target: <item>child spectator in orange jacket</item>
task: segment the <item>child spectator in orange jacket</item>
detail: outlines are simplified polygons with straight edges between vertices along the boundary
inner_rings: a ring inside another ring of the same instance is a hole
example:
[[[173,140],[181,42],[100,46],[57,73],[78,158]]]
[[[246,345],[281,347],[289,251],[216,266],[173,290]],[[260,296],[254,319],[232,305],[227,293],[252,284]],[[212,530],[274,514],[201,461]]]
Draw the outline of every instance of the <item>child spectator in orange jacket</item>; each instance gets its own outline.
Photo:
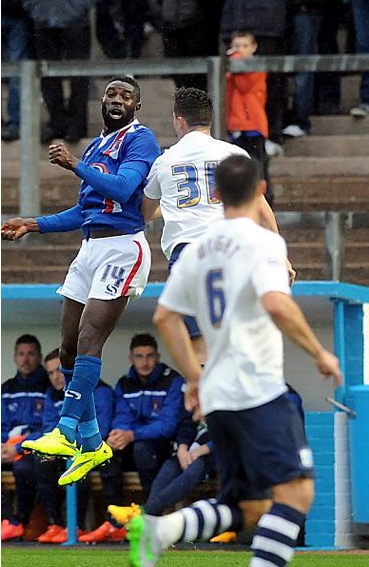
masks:
[[[268,137],[268,122],[265,107],[267,96],[267,88],[266,84],[267,72],[259,72],[233,73],[227,73],[226,79],[227,83],[226,94],[226,123],[229,136],[231,142],[245,149],[249,154],[260,162],[262,169],[262,173],[267,185],[266,198],[273,209],[274,196],[271,188],[268,167],[268,157],[265,150],[265,141]],[[247,58],[253,56],[258,47],[254,34],[248,31],[234,32],[232,38],[231,47],[226,54],[231,58]]]

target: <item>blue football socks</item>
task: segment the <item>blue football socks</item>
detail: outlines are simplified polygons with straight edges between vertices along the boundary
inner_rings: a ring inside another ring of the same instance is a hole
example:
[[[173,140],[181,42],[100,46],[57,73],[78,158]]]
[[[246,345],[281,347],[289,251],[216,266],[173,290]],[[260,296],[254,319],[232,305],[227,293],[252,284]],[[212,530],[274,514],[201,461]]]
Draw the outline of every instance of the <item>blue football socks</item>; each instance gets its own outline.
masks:
[[[88,355],[80,355],[76,357],[73,375],[73,377],[65,392],[65,397],[58,427],[61,433],[71,442],[75,440],[77,428],[86,409],[87,411],[86,416],[88,421],[95,419],[93,392],[100,378],[101,368],[102,364],[101,359]]]
[[[74,371],[74,369],[67,369],[61,365],[60,367],[60,371],[63,373],[65,380],[64,391],[67,390],[69,385],[72,380]]]

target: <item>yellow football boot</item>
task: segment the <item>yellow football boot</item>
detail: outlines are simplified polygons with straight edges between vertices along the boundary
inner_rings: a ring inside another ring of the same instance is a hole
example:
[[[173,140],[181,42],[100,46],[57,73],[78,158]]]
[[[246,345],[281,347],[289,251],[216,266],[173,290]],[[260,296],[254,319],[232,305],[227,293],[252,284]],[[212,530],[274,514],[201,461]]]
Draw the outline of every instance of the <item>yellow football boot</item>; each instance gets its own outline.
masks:
[[[235,541],[237,538],[237,534],[234,532],[224,532],[210,539],[211,544],[212,543],[229,543]]]
[[[139,505],[133,503],[129,506],[124,506],[108,505],[108,512],[113,519],[116,525],[123,526],[125,525],[134,518],[141,515],[141,509]]]
[[[58,481],[59,486],[63,486],[77,482],[86,477],[89,472],[96,467],[109,460],[112,456],[113,452],[109,445],[103,441],[99,449],[95,451],[82,453],[79,450],[75,455],[70,466],[61,476]]]
[[[35,440],[30,440],[26,439],[22,444],[22,449],[28,450],[39,455],[53,456],[65,458],[73,458],[77,452],[77,447],[76,442],[70,443],[57,427],[50,432]]]

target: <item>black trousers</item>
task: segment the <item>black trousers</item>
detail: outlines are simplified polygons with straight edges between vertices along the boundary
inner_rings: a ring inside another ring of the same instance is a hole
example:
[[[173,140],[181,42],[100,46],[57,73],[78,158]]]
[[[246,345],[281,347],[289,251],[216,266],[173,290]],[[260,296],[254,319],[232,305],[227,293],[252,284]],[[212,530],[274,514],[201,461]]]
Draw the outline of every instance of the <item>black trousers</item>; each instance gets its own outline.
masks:
[[[42,94],[50,116],[49,126],[65,133],[69,125],[73,125],[83,138],[87,133],[88,114],[87,116],[88,103],[89,77],[77,77],[70,78],[70,92],[69,99],[65,102],[63,91],[63,77],[46,77],[42,79],[41,84]],[[34,34],[36,57],[39,60],[45,59],[54,61],[69,60],[75,59],[80,60],[88,60],[90,53],[90,27],[76,28],[35,28]]]
[[[21,459],[13,463],[13,465],[4,465],[3,470],[12,470],[15,478],[16,492],[16,497],[17,503],[16,510],[13,510],[13,505],[12,501],[8,499],[7,495],[2,493],[2,519],[7,519],[10,521],[20,521],[25,527],[28,523],[34,506],[36,494],[36,486],[35,457],[31,454],[23,455]]]
[[[273,142],[280,143],[284,142],[282,131],[285,125],[286,115],[288,103],[288,84],[287,75],[283,73],[268,73],[267,80],[267,97],[266,110],[269,127],[269,137]],[[257,36],[258,46],[258,55],[265,56],[282,55],[286,55],[286,47],[284,38],[280,37]]]
[[[262,135],[254,136],[248,136],[243,133],[242,132],[238,138],[232,137],[231,142],[246,150],[251,157],[259,161],[261,168],[261,173],[262,177],[266,182],[266,190],[265,197],[272,209],[274,208],[274,194],[271,183],[269,172],[269,159],[265,149],[265,140]]]
[[[37,477],[37,488],[39,495],[47,516],[49,525],[55,524],[61,526],[65,526],[63,510],[63,506],[65,499],[65,491],[63,487],[58,486],[58,479],[65,470],[66,466],[65,460],[57,458],[49,461],[43,461],[35,456],[35,466]],[[90,489],[88,479],[78,482],[77,489],[77,523],[80,529],[84,529]]]

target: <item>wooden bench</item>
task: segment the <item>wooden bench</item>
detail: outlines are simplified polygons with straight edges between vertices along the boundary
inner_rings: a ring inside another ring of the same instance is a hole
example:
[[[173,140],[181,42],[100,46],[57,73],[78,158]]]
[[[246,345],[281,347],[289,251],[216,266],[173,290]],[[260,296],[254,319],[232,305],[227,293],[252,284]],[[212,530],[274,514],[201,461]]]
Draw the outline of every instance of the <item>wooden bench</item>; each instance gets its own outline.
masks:
[[[138,500],[142,500],[143,496],[143,492],[141,483],[137,472],[122,472],[122,490],[123,494],[130,493],[128,494],[137,493]],[[2,490],[8,492],[15,492],[15,479],[12,471],[5,470],[1,472],[1,478]],[[93,472],[89,475],[91,491],[94,492],[101,492],[102,488],[101,478],[98,472]]]
[[[141,500],[143,496],[142,486],[137,472],[134,471],[130,472],[122,472],[122,490],[123,494],[128,493],[136,493]],[[9,492],[15,492],[15,479],[12,471],[1,471],[1,482],[3,490]],[[211,480],[206,483],[200,485],[195,491],[197,496],[200,495],[204,497],[215,494],[217,490],[217,480]],[[90,484],[92,492],[101,492],[102,488],[101,478],[98,472],[91,472],[89,476],[90,480]]]
[[[98,472],[92,472],[89,476],[90,480],[91,496],[86,516],[86,529],[91,530],[101,524],[106,519],[106,505],[103,500],[101,492],[102,488],[101,478]],[[137,472],[122,472],[122,505],[129,505],[133,502],[144,505],[145,499],[141,483]],[[23,538],[26,541],[34,541],[42,533],[47,529],[47,519],[45,511],[40,501],[37,498],[30,520]],[[174,509],[178,509],[199,499],[215,497],[218,487],[218,482],[214,479],[198,486],[192,494],[190,498],[175,505]],[[10,493],[12,499],[15,495],[15,479],[12,471],[7,470],[3,470],[1,474],[2,491]]]

